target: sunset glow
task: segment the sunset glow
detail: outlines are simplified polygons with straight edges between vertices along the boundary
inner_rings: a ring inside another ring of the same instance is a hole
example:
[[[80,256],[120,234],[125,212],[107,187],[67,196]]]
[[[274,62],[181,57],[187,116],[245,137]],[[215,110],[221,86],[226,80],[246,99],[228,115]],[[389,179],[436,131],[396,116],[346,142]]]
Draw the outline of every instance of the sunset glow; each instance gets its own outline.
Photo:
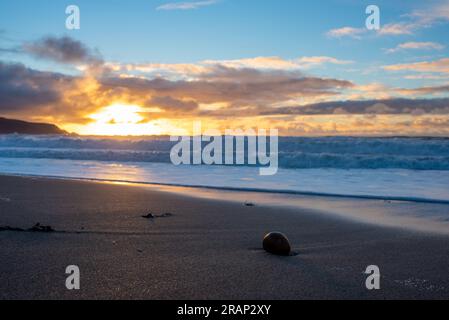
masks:
[[[211,1],[207,8],[188,5],[174,6],[154,5],[153,11],[147,1],[136,0],[138,9],[121,16],[123,22],[111,24],[107,17],[98,15],[96,25],[107,25],[109,38],[93,25],[85,25],[86,31],[65,33],[58,29],[49,33],[30,13],[46,15],[47,6],[33,5],[33,9],[26,12],[16,2],[0,3],[0,12],[11,12],[1,20],[0,37],[0,117],[52,123],[69,132],[84,135],[176,135],[191,131],[193,122],[201,121],[206,129],[276,128],[283,136],[402,136],[449,136],[449,45],[447,35],[449,0],[431,0],[425,5],[416,0],[405,2],[400,6],[384,0],[377,4],[386,12],[380,29],[365,29],[360,24],[367,18],[365,5],[356,2],[343,6],[333,2],[326,4],[288,0],[277,13],[278,2],[272,0],[257,8],[258,16],[269,16],[273,19],[267,31],[267,24],[256,19],[249,30],[247,18],[236,22],[233,28],[249,32],[233,32],[230,38],[228,28],[210,29],[215,21],[233,21],[237,1]],[[87,12],[96,12],[95,4],[90,1],[80,0],[78,4]],[[199,35],[195,43],[186,40],[185,34],[197,35],[199,25],[206,34]],[[324,7],[334,15],[323,20],[319,13]],[[110,5],[112,12],[123,12],[118,2]],[[148,30],[157,30],[157,35],[148,40]],[[209,20],[208,10],[215,11],[214,20]],[[348,9],[352,17],[346,21],[339,19],[348,14]],[[182,20],[202,21],[198,26]],[[134,18],[143,23],[137,28]],[[292,21],[293,25],[287,27],[284,21]],[[123,26],[130,27],[124,33]],[[249,2],[240,6],[250,6]]]
[[[103,135],[107,136],[118,135],[128,136],[149,135],[156,135],[161,134],[163,129],[149,122],[144,122],[145,118],[139,114],[144,111],[142,107],[135,105],[116,104],[100,109],[98,113],[92,114],[88,117],[94,121],[78,129],[82,134],[91,135]]]

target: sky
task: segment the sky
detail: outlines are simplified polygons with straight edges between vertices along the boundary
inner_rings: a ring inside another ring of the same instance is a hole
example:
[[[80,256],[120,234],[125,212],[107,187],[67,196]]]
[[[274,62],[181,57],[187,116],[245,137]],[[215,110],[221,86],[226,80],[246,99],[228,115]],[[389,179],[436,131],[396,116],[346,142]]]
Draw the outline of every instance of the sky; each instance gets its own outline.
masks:
[[[344,0],[306,1],[300,0],[200,0],[193,1],[149,0],[0,0],[0,116],[54,123],[70,132],[95,135],[181,134],[190,132],[194,121],[201,121],[204,128],[219,129],[276,128],[284,135],[316,136],[327,135],[414,135],[449,136],[449,0],[366,1]],[[74,4],[80,9],[80,30],[66,29],[66,7]],[[375,4],[380,10],[380,29],[371,31],[366,26],[366,7]]]

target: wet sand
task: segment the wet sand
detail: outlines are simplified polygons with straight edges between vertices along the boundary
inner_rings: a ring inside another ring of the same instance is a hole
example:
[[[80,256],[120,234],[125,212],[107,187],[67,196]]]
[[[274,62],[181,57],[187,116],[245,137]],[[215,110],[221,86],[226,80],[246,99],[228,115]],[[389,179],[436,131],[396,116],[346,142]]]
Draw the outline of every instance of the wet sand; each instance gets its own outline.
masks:
[[[150,186],[144,187],[106,183],[0,176],[0,226],[26,230],[38,223],[51,227],[57,232],[0,231],[0,299],[291,299],[449,299],[449,236],[404,230],[352,221],[337,215],[322,214],[310,209],[288,208],[257,204],[253,207],[237,202],[195,198],[181,193]],[[288,236],[294,250],[298,255],[290,257],[276,257],[261,250],[263,236],[270,231],[281,231]],[[78,265],[81,271],[81,291],[68,291],[65,286],[65,270],[68,265]],[[378,265],[381,271],[381,289],[373,291],[366,290],[364,270],[370,265]],[[155,215],[172,214],[154,219],[141,218],[150,212]],[[364,210],[361,201],[354,201],[354,206]]]

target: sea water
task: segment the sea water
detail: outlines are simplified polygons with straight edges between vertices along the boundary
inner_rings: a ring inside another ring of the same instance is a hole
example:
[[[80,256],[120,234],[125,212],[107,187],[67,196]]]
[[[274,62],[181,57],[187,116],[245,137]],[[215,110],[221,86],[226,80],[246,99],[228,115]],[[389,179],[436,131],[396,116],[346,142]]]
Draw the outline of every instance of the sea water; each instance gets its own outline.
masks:
[[[169,137],[147,138],[108,138],[59,136],[3,135],[0,139],[0,173],[108,180],[184,186],[208,187],[238,190],[375,198],[384,199],[421,201],[449,203],[449,138],[373,138],[337,137],[311,138],[281,137],[279,141],[279,172],[273,176],[260,176],[258,167],[242,166],[213,166],[199,165],[177,166],[170,163],[170,150],[175,143],[169,141]]]
[[[345,137],[309,138],[283,137],[279,139],[279,170],[275,176],[260,176],[257,166],[217,166],[193,165],[175,166],[170,161],[170,151],[174,143],[167,137],[100,138],[96,137],[5,135],[0,137],[0,174],[70,178],[158,185],[163,189],[170,185],[169,192],[175,190],[196,197],[216,198],[232,201],[253,201],[257,203],[315,210],[319,213],[331,214],[368,223],[445,234],[449,234],[449,138],[367,138]]]

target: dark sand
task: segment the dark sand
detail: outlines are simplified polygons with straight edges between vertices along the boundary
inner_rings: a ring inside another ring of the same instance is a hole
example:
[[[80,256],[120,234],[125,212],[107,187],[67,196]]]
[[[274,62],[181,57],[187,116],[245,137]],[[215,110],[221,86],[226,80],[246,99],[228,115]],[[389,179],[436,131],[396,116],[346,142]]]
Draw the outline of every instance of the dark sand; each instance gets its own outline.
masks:
[[[160,190],[156,187],[142,187],[89,182],[11,177],[0,177],[0,226],[28,228],[38,222],[64,232],[42,233],[0,231],[0,299],[331,299],[414,299],[449,299],[449,237],[383,227],[353,222],[335,216],[319,214],[310,210],[265,207],[258,205],[251,207],[238,203],[193,198]],[[276,257],[261,250],[263,236],[270,231],[280,231],[287,234],[297,255],[292,257]],[[368,291],[365,287],[366,275],[362,274],[368,265],[378,265],[381,270],[381,291]],[[81,270],[81,291],[70,291],[65,288],[65,268],[69,265],[78,265]],[[155,214],[170,212],[173,216],[151,220],[140,217],[150,211]]]

